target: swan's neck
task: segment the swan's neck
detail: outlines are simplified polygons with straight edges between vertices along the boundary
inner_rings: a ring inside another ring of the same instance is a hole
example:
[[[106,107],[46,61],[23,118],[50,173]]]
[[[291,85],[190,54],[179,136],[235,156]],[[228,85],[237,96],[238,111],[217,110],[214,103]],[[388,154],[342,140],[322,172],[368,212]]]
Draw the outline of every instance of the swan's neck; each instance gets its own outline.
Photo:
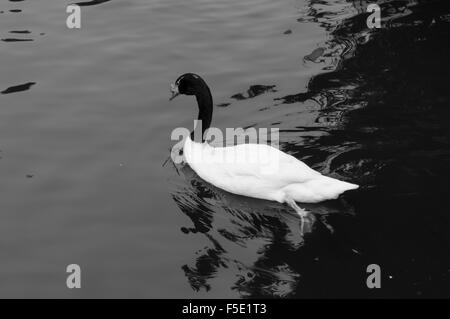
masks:
[[[195,126],[193,131],[191,133],[191,140],[198,143],[203,143],[205,140],[205,134],[206,130],[210,127],[212,121],[213,107],[213,102],[211,93],[208,87],[205,82],[204,86],[196,95],[195,94],[199,110],[198,116],[198,120]]]

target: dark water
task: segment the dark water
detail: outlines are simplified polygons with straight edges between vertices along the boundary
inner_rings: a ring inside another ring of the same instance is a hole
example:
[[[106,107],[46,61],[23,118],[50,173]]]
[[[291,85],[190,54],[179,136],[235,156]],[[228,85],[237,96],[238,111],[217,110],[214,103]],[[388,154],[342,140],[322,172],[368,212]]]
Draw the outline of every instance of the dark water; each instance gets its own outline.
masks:
[[[83,1],[81,30],[70,30],[65,26],[67,1],[2,1],[0,5],[0,297],[450,297],[450,221],[448,205],[450,168],[450,111],[449,107],[450,7],[449,1],[383,1],[381,30],[370,30],[366,27],[365,1],[186,0]],[[191,127],[196,108],[193,99],[181,98],[169,103],[168,84],[187,71],[203,75],[211,87],[216,104],[213,125],[217,127],[278,127],[282,149],[327,175],[361,184],[361,188],[336,201],[302,206],[317,217],[302,237],[298,219],[283,205],[231,195],[201,181],[188,167],[178,171],[170,164],[162,166],[174,141],[169,140],[172,129],[182,126]],[[67,290],[65,267],[74,262],[82,267],[82,289]],[[366,265],[379,263],[382,273],[382,289],[370,290],[366,287]]]

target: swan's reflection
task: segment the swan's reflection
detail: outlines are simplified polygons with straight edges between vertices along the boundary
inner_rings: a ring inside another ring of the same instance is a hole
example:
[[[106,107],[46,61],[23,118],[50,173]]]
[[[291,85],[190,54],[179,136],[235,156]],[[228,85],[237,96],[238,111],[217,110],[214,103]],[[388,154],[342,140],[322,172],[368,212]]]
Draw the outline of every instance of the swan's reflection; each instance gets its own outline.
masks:
[[[183,265],[182,268],[192,288],[197,291],[203,289],[207,291],[212,289],[214,279],[231,276],[230,288],[237,291],[241,296],[288,296],[292,294],[301,280],[302,272],[298,264],[302,249],[308,244],[309,237],[317,231],[331,234],[333,230],[326,220],[329,214],[336,212],[352,212],[348,208],[343,210],[343,203],[335,201],[319,205],[301,205],[307,210],[313,213],[310,221],[305,223],[302,231],[300,218],[287,207],[277,203],[235,195],[217,188],[201,179],[186,165],[177,168],[186,179],[174,181],[175,189],[172,193],[172,197],[183,213],[191,219],[192,225],[182,227],[181,231],[186,234],[203,234],[209,240],[209,245],[197,251],[194,263],[190,265]]]

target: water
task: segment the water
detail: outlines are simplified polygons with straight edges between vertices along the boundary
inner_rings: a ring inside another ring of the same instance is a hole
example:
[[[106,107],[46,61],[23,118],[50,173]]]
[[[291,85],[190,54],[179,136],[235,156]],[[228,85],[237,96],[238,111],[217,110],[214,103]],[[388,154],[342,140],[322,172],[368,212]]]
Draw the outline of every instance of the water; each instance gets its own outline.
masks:
[[[243,0],[83,1],[81,30],[70,30],[65,26],[67,1],[2,1],[0,5],[0,93],[0,297],[210,297],[450,297],[450,219],[447,206],[450,150],[448,73],[450,7],[446,1],[386,1],[382,8],[382,30],[367,30],[364,1]],[[361,189],[343,196],[340,200],[313,205],[300,205],[316,215],[316,222],[301,236],[298,219],[283,205],[231,195],[201,181],[187,167],[178,172],[171,163],[162,166],[174,142],[169,137],[175,127],[191,127],[196,111],[195,101],[184,96],[169,103],[168,85],[184,72],[200,73],[211,87],[216,105],[213,123],[215,127],[279,127],[281,148],[327,175],[361,184]],[[82,267],[82,289],[67,290],[65,267],[74,262]],[[382,290],[366,289],[366,265],[378,263],[382,270]]]

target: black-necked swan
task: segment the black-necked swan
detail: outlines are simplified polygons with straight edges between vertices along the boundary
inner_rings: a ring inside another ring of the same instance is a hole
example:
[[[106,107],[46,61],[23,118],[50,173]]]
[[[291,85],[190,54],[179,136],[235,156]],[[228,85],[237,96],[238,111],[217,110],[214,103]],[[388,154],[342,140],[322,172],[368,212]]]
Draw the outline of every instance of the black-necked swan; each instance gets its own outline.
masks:
[[[358,188],[358,185],[342,181],[322,175],[294,157],[266,144],[241,144],[233,146],[219,147],[212,147],[205,140],[205,132],[210,126],[212,120],[213,106],[212,96],[209,87],[201,77],[192,73],[187,73],[180,76],[171,87],[172,99],[181,94],[196,96],[199,110],[198,119],[202,125],[201,140],[195,140],[193,131],[191,135],[186,137],[183,147],[183,155],[185,160],[199,177],[215,186],[231,193],[289,204],[303,219],[308,213],[299,207],[295,202],[310,203],[315,203],[336,198],[345,191]],[[276,164],[272,170],[264,169],[267,164],[267,159]]]

